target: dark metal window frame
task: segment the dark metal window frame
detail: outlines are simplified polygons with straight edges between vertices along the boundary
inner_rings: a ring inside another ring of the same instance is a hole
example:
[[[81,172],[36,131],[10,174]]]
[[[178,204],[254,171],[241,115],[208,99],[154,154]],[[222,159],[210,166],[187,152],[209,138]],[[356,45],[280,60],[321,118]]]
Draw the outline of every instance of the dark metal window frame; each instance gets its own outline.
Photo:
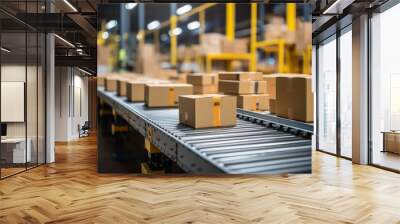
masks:
[[[24,100],[24,109],[25,131],[25,169],[11,174],[4,177],[1,172],[2,168],[0,166],[0,180],[2,180],[27,171],[31,169],[36,168],[47,163],[47,107],[47,37],[46,39],[47,33],[42,32],[23,22],[25,30],[20,34],[25,34],[25,71]],[[36,163],[32,166],[28,166],[27,158],[28,136],[28,127],[27,100],[28,62],[28,31],[36,33],[36,75],[36,105],[37,103],[36,112],[36,140],[37,144],[36,151]],[[42,42],[44,49],[41,53],[43,53],[42,60],[44,60],[42,72],[42,81],[44,85],[44,97],[42,106],[44,110],[44,114],[42,122],[44,123],[44,133],[43,139],[44,143],[43,147],[44,147],[43,163],[39,163],[39,96],[39,68],[38,70],[39,62],[39,35],[40,33],[44,34]],[[39,8],[39,1],[36,1],[37,5],[36,6],[37,12]],[[0,46],[2,45],[1,41],[2,33],[4,33],[0,31]],[[1,67],[2,57],[0,53],[0,69]],[[25,10],[27,13],[27,4],[25,4]],[[0,83],[1,81],[1,68],[0,70]],[[1,155],[1,143],[0,145],[0,157]],[[0,102],[1,100],[1,91],[0,92]],[[0,116],[0,124],[1,122],[1,114]],[[16,18],[20,23],[21,21]],[[46,9],[47,12],[47,6]],[[1,105],[0,108],[1,111]]]
[[[340,20],[335,24],[333,26],[335,30],[334,33],[321,40],[318,41],[318,44],[316,44],[316,65],[315,69],[316,75],[316,121],[315,123],[316,127],[316,150],[318,151],[349,160],[353,160],[349,157],[343,156],[341,152],[341,119],[340,114],[341,110],[340,106],[341,102],[340,86],[341,76],[340,51],[340,39],[342,35],[348,32],[351,32],[351,27],[352,23],[350,21],[352,17],[348,16],[343,18],[344,22]],[[329,152],[319,147],[319,111],[319,94],[320,90],[319,81],[319,48],[322,43],[327,43],[331,41],[336,41],[336,62],[335,60],[336,67],[336,153]]]

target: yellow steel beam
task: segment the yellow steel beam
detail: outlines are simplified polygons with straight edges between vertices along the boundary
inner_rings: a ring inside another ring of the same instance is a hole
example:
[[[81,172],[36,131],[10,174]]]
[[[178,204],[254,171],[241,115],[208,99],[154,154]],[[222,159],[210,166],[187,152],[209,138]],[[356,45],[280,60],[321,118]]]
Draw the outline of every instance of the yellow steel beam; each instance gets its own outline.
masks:
[[[173,35],[173,31],[177,26],[177,16],[174,15],[170,17],[170,38],[171,36],[170,45],[170,62],[172,66],[176,66],[177,62],[177,37],[174,33]]]
[[[226,6],[226,36],[228,40],[234,40],[235,38],[235,4],[233,3],[227,3]]]
[[[249,69],[251,71],[256,71],[257,69],[257,3],[251,3],[251,28],[250,47],[250,51],[251,57]]]
[[[137,37],[139,41],[139,45],[142,46],[144,44],[145,40],[145,31],[143,30],[139,30],[138,35],[137,33]]]
[[[278,72],[280,73],[284,73],[285,65],[285,45],[284,41],[280,41],[278,44]]]
[[[207,54],[206,57],[206,70],[207,72],[211,72],[212,70],[212,61],[217,60],[226,61],[241,60],[245,60],[250,61],[251,59],[251,54],[247,54],[231,53],[221,53],[219,54]]]
[[[296,4],[294,3],[288,3],[287,5],[286,16],[287,24],[287,28],[289,31],[294,32],[296,31]]]

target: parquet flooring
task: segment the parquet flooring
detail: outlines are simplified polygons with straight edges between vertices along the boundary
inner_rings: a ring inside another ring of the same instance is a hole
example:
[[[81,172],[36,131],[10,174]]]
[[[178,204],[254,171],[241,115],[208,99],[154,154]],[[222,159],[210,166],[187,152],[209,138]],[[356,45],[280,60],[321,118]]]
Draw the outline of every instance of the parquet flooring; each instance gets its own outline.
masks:
[[[313,175],[216,177],[211,176],[191,177],[174,176],[160,177],[148,177],[123,174],[97,174],[96,169],[96,141],[91,137],[66,144],[57,144],[56,163],[40,167],[7,179],[0,181],[0,223],[211,223],[386,223],[400,223],[400,175],[368,166],[352,165],[350,161],[336,158],[316,151],[313,155]]]

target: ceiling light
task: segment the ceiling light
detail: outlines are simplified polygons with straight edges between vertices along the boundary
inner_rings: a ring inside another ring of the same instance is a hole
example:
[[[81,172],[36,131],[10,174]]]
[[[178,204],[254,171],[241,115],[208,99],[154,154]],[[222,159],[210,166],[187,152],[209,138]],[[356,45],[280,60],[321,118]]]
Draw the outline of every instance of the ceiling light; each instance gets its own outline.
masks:
[[[79,48],[75,50],[78,52],[82,52],[83,50]]]
[[[74,12],[78,12],[78,10],[67,0],[63,0],[65,4],[67,4]]]
[[[110,21],[106,23],[106,29],[111,29],[117,26],[118,22],[115,20],[110,20]]]
[[[131,10],[135,8],[137,4],[138,3],[127,3],[126,2],[125,7],[127,10]]]
[[[198,21],[194,21],[189,23],[188,22],[187,28],[190,30],[194,30],[199,28],[200,26],[200,22]]]
[[[177,27],[173,29],[172,32],[168,33],[172,36],[173,35],[177,36],[181,34],[182,33],[182,29],[179,27]]]
[[[149,30],[153,30],[159,27],[160,26],[160,22],[157,20],[155,20],[151,22],[147,25],[147,27]]]
[[[102,38],[104,39],[108,39],[109,35],[110,34],[106,31],[102,33]]]
[[[7,53],[10,53],[12,51],[6,48],[2,47],[0,48],[2,52],[3,51]]]
[[[56,34],[54,34],[54,36],[66,44],[73,48],[75,48],[75,45],[74,45],[70,42],[60,36]]]
[[[193,7],[189,4],[187,4],[181,7],[176,10],[177,15],[181,15],[186,13],[190,11],[192,8]]]

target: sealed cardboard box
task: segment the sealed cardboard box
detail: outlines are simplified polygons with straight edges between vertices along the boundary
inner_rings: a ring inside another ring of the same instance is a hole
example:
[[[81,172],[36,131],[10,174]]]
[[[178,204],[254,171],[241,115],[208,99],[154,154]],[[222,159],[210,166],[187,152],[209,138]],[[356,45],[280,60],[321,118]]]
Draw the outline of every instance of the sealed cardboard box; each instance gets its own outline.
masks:
[[[104,86],[106,91],[117,91],[117,80],[120,78],[113,76],[109,76],[111,77],[106,77],[105,79]]]
[[[105,83],[105,77],[107,77],[103,75],[103,76],[98,75],[97,78],[97,86],[100,86],[104,87]]]
[[[269,94],[270,99],[276,99],[276,78],[280,76],[279,75],[273,74],[269,75],[265,75],[263,76],[263,80],[266,81],[266,89],[268,96]]]
[[[132,80],[127,83],[127,95],[128,101],[133,102],[143,102],[145,98],[145,85],[148,84],[156,84],[169,83],[169,81],[165,80],[149,80],[143,79],[141,80]]]
[[[129,81],[127,85],[127,95],[128,101],[133,102],[142,102],[144,101],[145,89],[145,84],[149,82],[143,81]]]
[[[185,73],[177,73],[176,75],[170,76],[169,75],[169,80],[173,81],[171,82],[182,83],[186,83],[187,81],[187,74]]]
[[[244,81],[261,81],[263,77],[262,78],[262,73],[258,72],[220,72],[219,75],[219,80],[225,80]]]
[[[218,77],[216,74],[210,73],[211,74],[205,73],[197,73],[195,74],[188,74],[186,80],[187,78],[187,83],[194,85],[216,85],[218,82]]]
[[[186,95],[180,96],[179,102],[179,119],[181,123],[185,124],[194,128],[200,128],[221,127],[232,126],[236,125],[236,97],[234,96],[215,94],[209,94],[207,95]]]
[[[179,98],[180,95],[189,95],[193,94],[193,86],[189,84],[181,84],[164,83],[160,84],[145,84],[145,102],[146,106],[151,107],[174,107],[178,106]]]
[[[252,111],[262,111],[269,110],[269,99],[268,94],[251,94],[249,95],[243,95],[237,96],[237,104],[238,108],[240,108]]]
[[[204,85],[198,86],[200,85],[195,85],[193,86],[194,94],[214,94],[218,93],[218,85],[216,84],[214,85]]]
[[[223,80],[219,81],[219,91],[226,94],[240,95],[249,94],[265,94],[266,92],[266,82],[264,81],[236,81],[226,80]]]
[[[270,99],[276,99],[276,88],[277,90],[276,83],[276,79],[279,77],[306,77],[306,75],[302,74],[280,73],[275,74],[263,75],[263,80],[266,81],[266,93],[269,95]]]
[[[276,112],[276,99],[269,99],[269,110],[271,114],[275,114]]]
[[[221,34],[217,33],[206,33],[208,34],[204,34],[201,43],[201,48],[202,54],[209,54],[213,53],[217,54],[222,52],[222,42],[225,38],[225,36]]]
[[[292,77],[278,77],[277,80],[276,112],[277,116],[305,122],[313,122],[313,101],[312,86],[311,77],[302,77],[294,76]]]
[[[400,133],[398,132],[394,132],[394,131],[392,132],[385,132],[383,133],[384,139],[384,151],[400,154]]]
[[[127,96],[127,88],[128,82],[135,79],[133,77],[127,78],[129,77],[124,77],[117,80],[117,94],[120,96]]]
[[[228,40],[225,38],[222,42],[221,46],[222,48],[222,52],[225,53],[244,54],[248,52],[248,39],[244,38],[232,40]]]

